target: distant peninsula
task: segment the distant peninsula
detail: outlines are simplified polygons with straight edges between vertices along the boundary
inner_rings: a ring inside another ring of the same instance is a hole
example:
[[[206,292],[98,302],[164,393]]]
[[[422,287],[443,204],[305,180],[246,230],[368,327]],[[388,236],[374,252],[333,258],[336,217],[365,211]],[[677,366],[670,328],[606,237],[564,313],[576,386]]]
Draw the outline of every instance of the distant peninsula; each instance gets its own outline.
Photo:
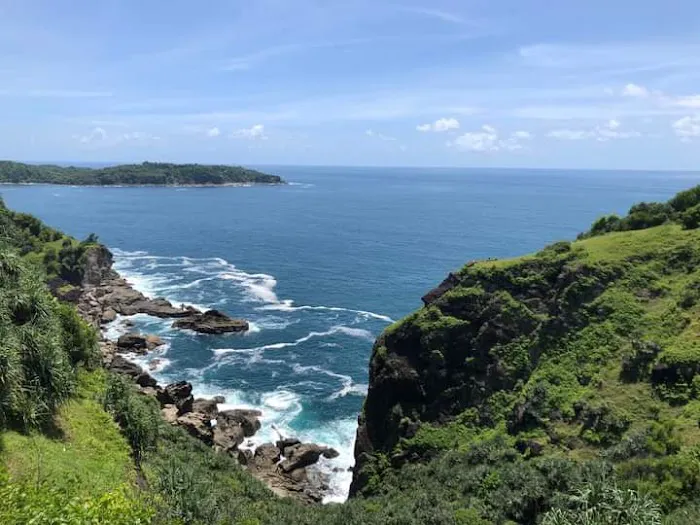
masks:
[[[143,185],[156,186],[199,186],[261,184],[285,184],[281,177],[238,166],[189,164],[179,164],[152,162],[111,166],[97,169],[84,167],[65,167],[54,165],[34,165],[10,161],[0,161],[0,184],[47,184],[93,186],[139,186]]]

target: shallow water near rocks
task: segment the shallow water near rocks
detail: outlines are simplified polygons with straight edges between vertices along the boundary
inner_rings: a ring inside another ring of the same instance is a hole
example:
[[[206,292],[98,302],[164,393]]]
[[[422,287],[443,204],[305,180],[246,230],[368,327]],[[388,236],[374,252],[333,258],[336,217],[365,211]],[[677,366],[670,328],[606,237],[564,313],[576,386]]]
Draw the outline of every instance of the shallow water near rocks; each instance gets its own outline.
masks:
[[[204,308],[215,308],[251,321],[249,333],[212,336],[171,329],[172,321],[140,315],[131,318],[137,330],[162,336],[168,343],[150,356],[135,357],[146,366],[156,358],[154,375],[162,383],[183,379],[193,382],[197,396],[225,395],[228,407],[253,407],[263,410],[263,427],[252,442],[275,441],[280,433],[337,448],[340,458],[322,461],[321,468],[332,477],[328,501],[343,501],[348,491],[356,419],[368,384],[367,367],[373,340],[388,324],[420,306],[420,296],[470,259],[513,256],[543,248],[546,243],[574,237],[602,213],[623,212],[635,201],[666,199],[680,190],[699,183],[700,176],[686,173],[574,171],[270,167],[266,169],[294,183],[287,186],[203,188],[108,188],[40,186],[7,186],[0,189],[9,207],[35,214],[50,224],[80,238],[93,231],[115,252],[116,269],[143,293]],[[120,318],[107,328],[113,338],[127,330]]]

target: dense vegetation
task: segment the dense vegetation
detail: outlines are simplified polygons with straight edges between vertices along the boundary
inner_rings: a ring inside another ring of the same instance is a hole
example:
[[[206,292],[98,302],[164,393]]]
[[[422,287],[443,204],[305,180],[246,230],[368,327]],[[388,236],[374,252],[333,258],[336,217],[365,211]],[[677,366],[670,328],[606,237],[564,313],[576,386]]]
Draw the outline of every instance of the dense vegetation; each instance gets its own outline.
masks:
[[[516,259],[470,263],[436,293],[426,296],[426,307],[389,328],[375,344],[370,373],[370,388],[358,437],[359,462],[353,486],[354,497],[344,505],[309,507],[277,498],[228,456],[219,454],[163,421],[157,404],[124,380],[96,367],[96,334],[76,316],[74,309],[54,299],[43,282],[57,280],[79,284],[85,252],[98,241],[93,236],[80,243],[28,216],[0,208],[0,523],[55,523],[348,524],[413,524],[674,525],[700,522],[700,342],[700,231],[690,219],[700,202],[700,188],[679,195],[667,204],[637,206],[608,229],[595,226],[578,241],[556,243],[538,253]]]
[[[601,218],[578,242],[559,242],[534,255],[508,260],[471,263],[425,298],[426,307],[386,330],[375,346],[370,369],[370,387],[358,436],[359,463],[352,490],[370,499],[398,489],[434,493],[437,508],[451,509],[455,521],[465,507],[487,522],[548,523],[676,523],[700,521],[696,504],[700,491],[700,245],[698,224],[700,187],[680,194],[666,204],[636,204],[625,218]]]
[[[9,161],[0,161],[0,183],[39,183],[79,185],[213,185],[258,183],[267,184],[284,183],[280,177],[238,166],[156,163],[147,161],[141,164],[122,165],[96,169],[81,167],[64,167],[53,165],[31,165]]]

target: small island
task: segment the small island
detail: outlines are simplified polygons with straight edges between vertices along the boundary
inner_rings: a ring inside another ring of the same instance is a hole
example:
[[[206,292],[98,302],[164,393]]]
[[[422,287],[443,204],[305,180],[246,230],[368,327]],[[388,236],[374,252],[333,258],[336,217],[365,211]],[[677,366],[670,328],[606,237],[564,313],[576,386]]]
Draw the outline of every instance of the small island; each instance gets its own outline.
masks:
[[[154,162],[144,162],[140,164],[129,164],[98,168],[76,167],[65,167],[54,165],[34,165],[10,161],[0,161],[0,184],[47,184],[93,186],[211,186],[261,184],[285,184],[281,177],[238,166],[189,164],[178,164]]]

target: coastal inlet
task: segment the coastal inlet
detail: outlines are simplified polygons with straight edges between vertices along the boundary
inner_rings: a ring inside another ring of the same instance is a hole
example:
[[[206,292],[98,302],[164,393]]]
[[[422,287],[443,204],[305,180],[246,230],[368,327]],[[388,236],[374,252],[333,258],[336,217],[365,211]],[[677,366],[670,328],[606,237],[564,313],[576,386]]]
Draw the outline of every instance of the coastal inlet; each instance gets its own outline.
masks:
[[[359,362],[356,355],[361,352],[368,356],[374,339],[393,320],[379,313],[346,308],[336,305],[298,305],[291,300],[277,297],[275,277],[266,274],[246,272],[219,258],[170,257],[113,249],[115,269],[124,280],[113,281],[120,297],[135,291],[147,300],[141,305],[137,299],[124,308],[110,308],[103,327],[106,338],[115,342],[126,334],[139,333],[157,337],[159,344],[145,351],[137,346],[123,356],[143,368],[161,385],[185,381],[193,385],[192,397],[219,401],[217,411],[242,410],[259,411],[260,429],[245,438],[238,448],[252,451],[264,444],[292,438],[308,444],[317,444],[321,453],[311,452],[317,462],[307,469],[321,491],[323,501],[343,501],[347,496],[350,482],[356,421],[366,389],[366,362]],[[240,333],[223,333],[210,329],[212,320],[240,328]],[[244,321],[227,318],[228,313],[241,317]],[[161,297],[173,304],[148,300]],[[213,310],[224,314],[200,314]],[[322,450],[334,450],[324,456]]]

